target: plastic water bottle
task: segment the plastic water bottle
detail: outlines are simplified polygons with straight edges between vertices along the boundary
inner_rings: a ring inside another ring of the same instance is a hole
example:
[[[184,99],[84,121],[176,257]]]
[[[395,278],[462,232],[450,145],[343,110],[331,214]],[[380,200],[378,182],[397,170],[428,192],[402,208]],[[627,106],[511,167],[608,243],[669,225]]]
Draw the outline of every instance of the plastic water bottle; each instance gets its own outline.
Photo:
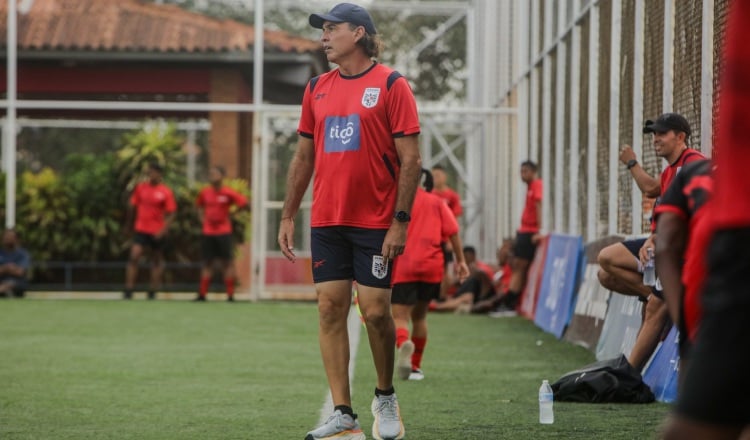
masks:
[[[649,248],[647,250],[648,256],[648,260],[645,265],[643,275],[643,284],[649,286],[655,286],[656,284],[655,264],[653,252],[653,249]]]
[[[554,422],[553,403],[553,392],[548,380],[544,380],[539,390],[539,422],[542,424],[551,424]]]

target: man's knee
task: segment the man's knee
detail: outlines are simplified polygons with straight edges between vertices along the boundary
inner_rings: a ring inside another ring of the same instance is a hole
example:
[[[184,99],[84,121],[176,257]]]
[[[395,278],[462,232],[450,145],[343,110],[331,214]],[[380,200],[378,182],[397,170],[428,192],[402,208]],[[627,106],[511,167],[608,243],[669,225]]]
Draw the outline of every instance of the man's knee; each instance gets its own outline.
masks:
[[[319,295],[318,300],[318,306],[319,318],[321,326],[328,326],[345,321],[350,306],[345,301],[335,298]]]
[[[615,258],[618,253],[616,246],[620,246],[619,243],[604,247],[599,253],[597,257],[597,262],[601,268],[606,271],[614,265],[616,258]]]

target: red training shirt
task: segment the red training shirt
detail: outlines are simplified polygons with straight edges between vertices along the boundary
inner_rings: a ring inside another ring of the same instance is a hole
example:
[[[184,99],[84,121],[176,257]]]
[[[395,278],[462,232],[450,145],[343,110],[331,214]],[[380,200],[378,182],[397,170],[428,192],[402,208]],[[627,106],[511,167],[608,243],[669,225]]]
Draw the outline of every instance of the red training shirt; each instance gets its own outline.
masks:
[[[212,184],[200,191],[196,201],[198,206],[204,209],[204,217],[202,233],[206,235],[222,235],[231,234],[232,228],[230,217],[230,209],[232,205],[239,207],[243,207],[247,205],[247,198],[227,186],[223,186],[217,190]]]
[[[162,183],[154,185],[149,182],[141,182],[135,188],[130,199],[130,204],[136,208],[135,232],[149,234],[156,234],[162,231],[165,226],[165,215],[176,211],[176,203],[171,189]]]
[[[364,73],[354,76],[345,76],[337,69],[314,78],[308,83],[303,96],[301,117],[298,129],[299,135],[313,139],[315,150],[315,163],[311,223],[313,227],[340,225],[374,229],[386,229],[391,225],[397,194],[397,182],[400,168],[394,138],[420,134],[416,102],[406,79],[397,72],[377,62]]]
[[[459,228],[455,217],[448,207],[441,198],[418,187],[411,214],[412,218],[409,224],[407,232],[407,239],[403,254],[395,259],[392,280],[393,284],[412,282],[440,283],[444,273],[444,257],[441,242],[445,241],[451,236],[458,233]]]
[[[689,163],[701,160],[706,160],[706,157],[698,151],[691,148],[687,148],[682,151],[679,157],[662,172],[660,180],[660,191],[662,196],[664,195],[675,176],[679,173],[683,166]]]
[[[439,197],[443,199],[455,216],[457,217],[461,215],[463,211],[459,195],[456,192],[449,188],[443,190],[433,189],[432,193]]]
[[[730,21],[727,28],[727,37],[723,60],[725,69],[722,75],[721,92],[715,161],[719,171],[716,175],[715,208],[712,212],[715,226],[719,229],[750,227],[750,141],[745,130],[750,124],[750,96],[747,85],[750,74],[750,26],[750,4],[746,1],[735,1],[731,3]]]
[[[535,233],[539,232],[540,226],[538,222],[537,203],[542,201],[543,187],[542,180],[537,178],[531,181],[528,185],[525,204],[521,219],[521,224],[518,232],[523,233]]]

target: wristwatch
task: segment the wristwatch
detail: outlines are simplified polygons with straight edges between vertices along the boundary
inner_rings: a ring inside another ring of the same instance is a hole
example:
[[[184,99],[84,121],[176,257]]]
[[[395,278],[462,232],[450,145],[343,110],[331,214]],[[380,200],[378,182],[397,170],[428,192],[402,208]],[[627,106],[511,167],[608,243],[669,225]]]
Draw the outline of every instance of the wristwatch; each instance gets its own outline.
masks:
[[[405,211],[398,211],[394,214],[394,218],[399,222],[403,223],[408,222],[411,220],[411,216]]]
[[[629,170],[637,164],[638,164],[637,160],[636,159],[632,159],[628,161],[626,165],[627,169]]]

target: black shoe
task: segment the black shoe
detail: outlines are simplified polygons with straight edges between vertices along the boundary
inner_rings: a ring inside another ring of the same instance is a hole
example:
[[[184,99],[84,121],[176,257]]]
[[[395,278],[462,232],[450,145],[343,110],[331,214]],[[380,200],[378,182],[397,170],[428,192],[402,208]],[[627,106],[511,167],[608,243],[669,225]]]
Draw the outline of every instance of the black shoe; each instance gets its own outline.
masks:
[[[203,296],[199,295],[191,301],[196,302],[205,302],[206,300],[207,299]]]
[[[132,290],[125,290],[123,293],[123,299],[127,300],[131,300],[133,296],[133,294]]]
[[[228,302],[235,302],[235,300],[233,296],[228,296],[227,301]]]
[[[148,292],[147,295],[148,300],[154,300],[156,297],[156,292]]]

